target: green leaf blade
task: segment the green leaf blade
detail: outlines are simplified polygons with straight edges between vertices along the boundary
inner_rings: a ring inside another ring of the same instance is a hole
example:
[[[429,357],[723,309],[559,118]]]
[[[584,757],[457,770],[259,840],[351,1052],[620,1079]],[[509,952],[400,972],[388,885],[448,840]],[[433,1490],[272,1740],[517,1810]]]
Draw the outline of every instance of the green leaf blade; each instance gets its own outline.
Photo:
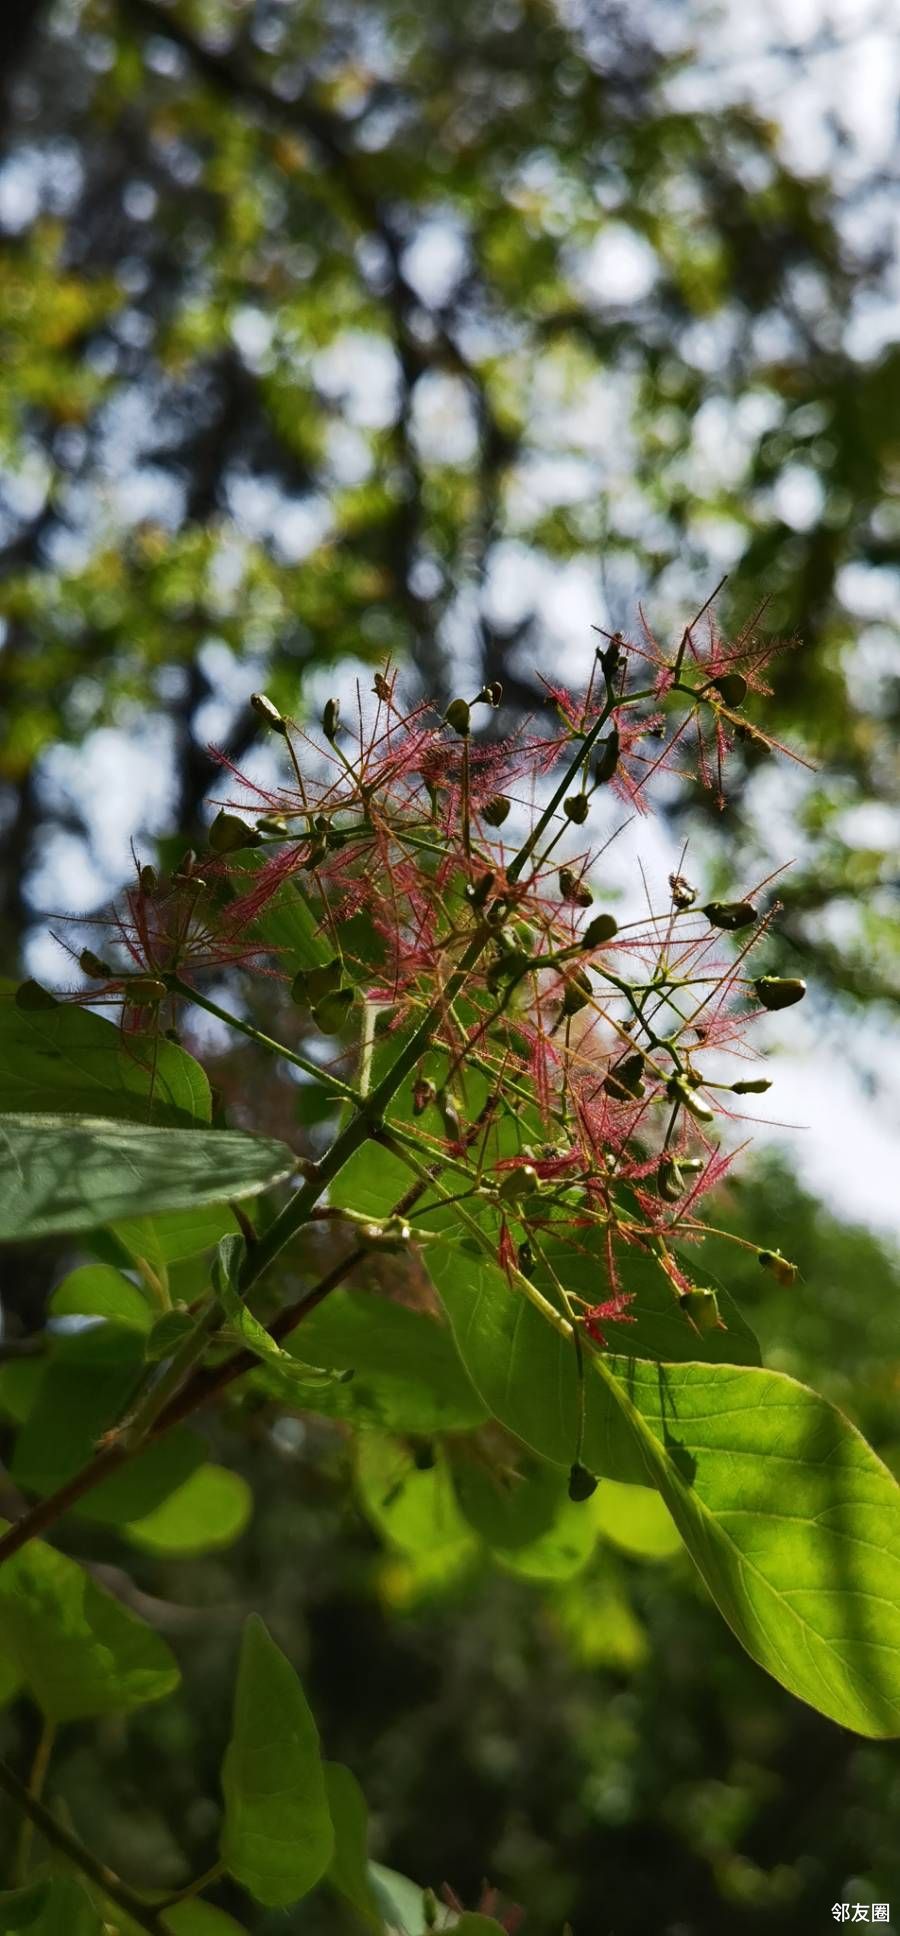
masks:
[[[233,1731],[221,1772],[226,1810],[220,1851],[226,1868],[258,1901],[271,1908],[285,1907],[301,1898],[322,1878],[333,1856],[334,1839],[315,1724],[294,1670],[270,1637],[262,1621],[253,1614],[245,1625],[235,1700]]]
[[[92,1229],[101,1224],[158,1210],[179,1210],[255,1194],[292,1174],[295,1159],[285,1145],[239,1132],[165,1129],[95,1118],[11,1115],[0,1116],[0,1241],[14,1241]]]

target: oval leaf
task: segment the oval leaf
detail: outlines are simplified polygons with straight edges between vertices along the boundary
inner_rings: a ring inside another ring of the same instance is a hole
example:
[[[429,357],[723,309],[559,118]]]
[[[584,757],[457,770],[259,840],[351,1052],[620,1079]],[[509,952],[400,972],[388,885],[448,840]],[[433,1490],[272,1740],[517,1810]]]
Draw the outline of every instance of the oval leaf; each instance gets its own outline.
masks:
[[[22,1114],[0,1116],[0,1241],[13,1241],[87,1229],[121,1218],[158,1210],[173,1210],[255,1194],[292,1174],[296,1161],[285,1145],[239,1132],[168,1129],[90,1119]]]
[[[269,1907],[284,1907],[305,1895],[324,1874],[332,1858],[334,1842],[316,1726],[293,1667],[271,1639],[262,1621],[254,1614],[246,1622],[238,1674],[232,1736],[223,1762],[222,1781],[226,1807],[220,1851],[226,1868],[260,1902]]]
[[[74,1560],[35,1540],[6,1562],[0,1571],[0,1638],[32,1695],[48,1719],[59,1723],[128,1709],[166,1696],[179,1683],[179,1670],[166,1644],[144,1623],[95,1582]]]
[[[70,1002],[50,1002],[47,1006],[29,1007],[16,1002],[14,988],[6,983],[0,992],[0,1110],[23,1112],[63,1111],[156,1124],[188,1125],[211,1121],[211,1093],[205,1071],[185,1050],[162,1037],[146,1039],[125,1036],[112,1023]]]

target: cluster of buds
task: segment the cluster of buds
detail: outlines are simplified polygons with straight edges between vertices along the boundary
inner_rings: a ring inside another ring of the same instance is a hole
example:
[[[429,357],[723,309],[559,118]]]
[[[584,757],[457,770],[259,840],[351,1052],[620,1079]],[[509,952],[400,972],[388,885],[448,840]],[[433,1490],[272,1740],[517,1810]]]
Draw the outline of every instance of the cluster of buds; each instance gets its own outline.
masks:
[[[390,672],[376,675],[371,706],[359,695],[356,725],[345,726],[337,698],[326,702],[318,735],[301,730],[261,693],[251,701],[259,723],[285,743],[293,778],[266,791],[233,771],[236,796],[223,801],[210,828],[208,855],[188,856],[166,884],[144,867],[111,924],[122,962],[86,949],[79,959],[102,1001],[120,997],[132,1026],[156,1028],[168,1002],[177,1015],[203,974],[259,969],[288,983],[302,1026],[336,1039],[339,1065],[370,1056],[376,1024],[399,1042],[422,1030],[422,1054],[399,1101],[394,1133],[412,1135],[430,1175],[447,1166],[456,1199],[492,1210],[500,1262],[526,1279],[547,1271],[555,1230],[583,1231],[586,1251],[602,1247],[606,1294],[594,1302],[567,1293],[567,1308],[588,1341],[602,1349],[607,1326],[627,1322],[630,1294],[619,1273],[630,1248],[656,1258],[686,1321],[701,1332],[721,1322],[715,1292],[695,1282],[672,1248],[701,1238],[698,1199],[721,1178],[731,1160],[721,1135],[739,1100],[769,1088],[768,1078],[745,1073],[747,1028],[755,1017],[800,1001],[805,984],[750,967],[775,911],[753,892],[707,902],[679,870],[657,912],[624,923],[603,904],[603,883],[577,839],[599,799],[642,805],[651,775],[681,758],[689,727],[701,736],[700,778],[709,777],[702,735],[710,726],[717,745],[717,773],[769,651],[748,634],[728,649],[713,628],[705,652],[689,626],[670,659],[646,638],[636,647],[617,633],[599,649],[588,691],[579,698],[551,689],[562,729],[553,736],[476,737],[477,708],[495,713],[503,697],[497,683],[452,700],[441,721],[424,705],[404,714]],[[321,945],[315,965],[293,973],[276,914],[299,894],[307,927]],[[759,1259],[783,1283],[793,1268],[769,1249]],[[724,1051],[742,1058],[737,1071],[721,1072]],[[641,683],[648,658],[656,676]]]

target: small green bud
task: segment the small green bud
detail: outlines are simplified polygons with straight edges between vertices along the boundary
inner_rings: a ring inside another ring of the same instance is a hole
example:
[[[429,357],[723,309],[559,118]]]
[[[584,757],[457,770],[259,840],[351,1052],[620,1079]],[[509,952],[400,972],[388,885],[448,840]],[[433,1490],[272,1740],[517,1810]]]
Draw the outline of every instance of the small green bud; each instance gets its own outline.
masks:
[[[569,796],[563,801],[563,810],[569,820],[575,824],[580,825],[586,821],[589,810],[589,798],[583,791]]]
[[[714,1122],[714,1111],[696,1091],[696,1087],[682,1074],[671,1079],[667,1086],[667,1094],[671,1100],[681,1102],[698,1123],[708,1124]]]
[[[720,1316],[716,1292],[710,1288],[698,1288],[680,1296],[679,1305],[699,1333],[708,1334],[714,1330],[726,1328]]]
[[[481,810],[481,816],[486,823],[493,827],[500,827],[505,821],[509,815],[511,803],[507,797],[502,795],[497,795],[488,800]]]
[[[603,1084],[604,1091],[618,1101],[632,1101],[643,1096],[644,1092],[643,1074],[644,1058],[639,1052],[627,1056],[607,1074]]]
[[[224,854],[259,845],[261,837],[259,832],[238,817],[221,810],[214,819],[209,830],[209,844],[214,853]]]
[[[586,1502],[596,1491],[599,1483],[598,1479],[581,1462],[574,1462],[570,1470],[568,1485],[568,1498],[575,1503]]]
[[[732,1085],[732,1092],[736,1095],[764,1094],[772,1087],[772,1079],[759,1078],[739,1081]]]
[[[152,895],[157,892],[159,885],[159,879],[156,869],[148,864],[144,864],[139,871],[139,882],[142,893],[146,895]]]
[[[337,735],[340,723],[340,703],[337,698],[331,697],[326,702],[322,717],[322,729],[326,738],[333,743]]]
[[[567,1017],[576,1014],[593,999],[593,987],[587,975],[581,970],[575,969],[566,979],[563,1000],[563,1012]]]
[[[742,706],[746,698],[748,687],[747,681],[743,674],[737,671],[729,671],[713,678],[711,684],[716,688],[725,704],[730,707],[735,708]]]
[[[685,1178],[679,1163],[672,1157],[662,1157],[657,1172],[657,1188],[659,1196],[666,1202],[677,1202],[685,1191]]]
[[[582,938],[582,946],[587,949],[594,949],[613,939],[618,931],[617,921],[610,913],[602,913],[594,918],[589,924]]]
[[[598,754],[594,768],[594,777],[599,784],[607,783],[613,778],[618,765],[620,753],[620,739],[617,727],[613,727],[611,733],[598,743]]]
[[[124,992],[126,1000],[133,1006],[157,1006],[166,998],[167,990],[164,982],[152,976],[133,976],[124,982]]]
[[[591,906],[593,899],[592,890],[568,867],[563,867],[559,870],[558,881],[560,896],[563,901],[584,907]]]
[[[478,701],[485,703],[496,709],[501,704],[503,693],[503,687],[501,681],[493,681],[484,686],[478,696]]]
[[[772,976],[764,976],[755,981],[753,985],[758,999],[767,1010],[776,1011],[792,1006],[802,1000],[806,993],[806,982],[798,978],[783,978]]]
[[[86,948],[81,953],[79,957],[79,965],[84,973],[93,979],[108,980],[113,979],[115,971],[92,951]]]
[[[287,725],[279,710],[267,696],[261,693],[255,693],[250,695],[250,706],[271,730],[283,736],[287,735]]]
[[[323,996],[313,1008],[313,1018],[316,1024],[324,1033],[333,1034],[338,1033],[346,1021],[353,1004],[354,996],[352,990],[338,988]]]
[[[763,1249],[758,1252],[758,1263],[784,1287],[791,1287],[796,1281],[798,1274],[798,1267],[782,1256],[780,1252]]]
[[[455,698],[449,705],[445,714],[445,721],[461,738],[467,738],[471,731],[471,714],[469,704],[463,698]]]
[[[747,901],[723,902],[714,901],[704,906],[701,910],[711,925],[724,931],[736,931],[753,924],[756,918],[756,911],[753,905]]]

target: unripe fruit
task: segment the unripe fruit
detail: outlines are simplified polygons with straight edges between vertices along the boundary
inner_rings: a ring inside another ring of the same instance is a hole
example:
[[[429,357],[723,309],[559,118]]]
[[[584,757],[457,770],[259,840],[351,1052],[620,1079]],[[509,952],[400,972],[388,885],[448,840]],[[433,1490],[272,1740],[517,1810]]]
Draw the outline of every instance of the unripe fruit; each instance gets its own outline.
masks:
[[[471,716],[470,707],[464,699],[456,698],[450,703],[445,714],[445,721],[460,737],[467,738],[471,731]]]
[[[579,1503],[587,1501],[595,1492],[599,1483],[598,1479],[581,1462],[574,1462],[570,1470],[568,1485],[568,1495],[571,1502]]]
[[[737,1095],[760,1094],[766,1093],[772,1086],[772,1079],[758,1078],[739,1081],[732,1085],[732,1093]]]
[[[594,777],[599,784],[608,783],[614,775],[618,765],[620,750],[619,730],[614,726],[609,736],[598,743],[598,753],[594,768]]]
[[[593,897],[591,889],[576,876],[572,869],[563,866],[559,871],[558,880],[560,896],[565,901],[579,906],[586,907],[592,905]]]
[[[758,1264],[775,1278],[778,1283],[785,1287],[789,1287],[793,1285],[798,1275],[798,1267],[782,1256],[779,1252],[765,1249],[758,1252]]]
[[[713,678],[712,683],[727,706],[737,708],[741,706],[746,698],[748,687],[746,678],[739,671],[727,671]]]
[[[576,1014],[590,1002],[593,996],[593,987],[587,976],[581,970],[575,970],[566,980],[563,998],[563,1013],[568,1016]]]
[[[313,1018],[319,1028],[325,1033],[337,1033],[347,1020],[354,998],[352,989],[338,989],[322,997],[313,1009]]]
[[[644,1092],[643,1074],[644,1060],[639,1052],[626,1057],[606,1077],[603,1084],[604,1091],[616,1100],[625,1101],[633,1101],[643,1096]]]
[[[497,795],[488,800],[481,810],[481,816],[488,825],[499,828],[505,821],[510,811],[510,800],[502,795]]]
[[[221,810],[214,819],[209,830],[209,844],[214,853],[224,854],[259,845],[261,840],[261,834],[238,817]]]
[[[698,1288],[681,1296],[678,1304],[701,1334],[707,1334],[716,1329],[725,1329],[719,1311],[716,1292],[709,1288]]]
[[[726,903],[715,901],[703,906],[702,911],[712,926],[727,931],[736,931],[753,924],[756,918],[756,911],[752,904],[747,901],[730,902]]]
[[[589,809],[589,800],[587,795],[582,792],[569,796],[563,803],[564,812],[569,820],[575,824],[582,825],[587,818]]]
[[[89,949],[84,949],[79,956],[79,965],[84,973],[93,979],[107,980],[111,979],[115,972],[112,968]]]
[[[164,982],[152,976],[133,976],[124,983],[124,991],[127,1001],[135,1006],[158,1006],[165,998],[167,991]]]
[[[764,976],[753,982],[754,990],[760,1002],[767,1010],[776,1011],[792,1006],[803,999],[807,991],[805,981],[798,978],[783,978],[772,976]]]
[[[536,1171],[532,1165],[526,1163],[504,1173],[497,1187],[498,1197],[505,1202],[515,1202],[533,1194],[539,1185],[539,1179]]]
[[[614,917],[608,913],[603,913],[595,917],[589,924],[582,938],[582,945],[587,949],[597,948],[612,939],[618,931],[617,923]]]
[[[340,701],[336,698],[332,697],[327,700],[324,708],[322,718],[322,729],[326,738],[332,743],[336,738],[340,722]]]
[[[270,729],[282,736],[286,736],[287,730],[286,723],[278,709],[268,697],[261,693],[255,693],[250,695],[250,704],[252,708]]]

